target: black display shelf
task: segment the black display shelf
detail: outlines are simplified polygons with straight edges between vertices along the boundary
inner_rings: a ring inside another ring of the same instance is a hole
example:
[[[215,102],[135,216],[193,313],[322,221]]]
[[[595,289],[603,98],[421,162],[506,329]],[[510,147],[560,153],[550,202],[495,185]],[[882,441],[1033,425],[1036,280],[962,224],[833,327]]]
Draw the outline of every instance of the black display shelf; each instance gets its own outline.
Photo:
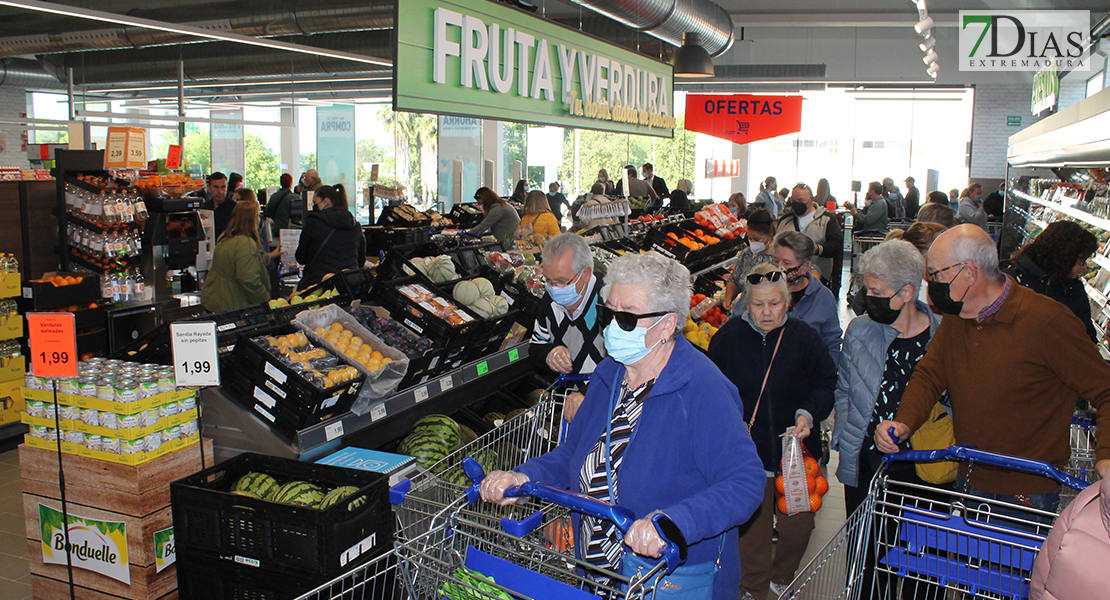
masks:
[[[21,443],[28,430],[27,426],[20,422],[14,422],[0,426],[0,452],[4,452],[13,449]]]
[[[110,271],[121,268],[133,268],[141,266],[141,256],[133,256],[122,259],[116,258],[112,259],[114,263],[111,267],[105,268],[78,256],[71,251],[69,261],[73,264],[90,270],[96,273],[103,274]]]
[[[117,223],[107,225],[97,224],[75,215],[71,213],[67,213],[67,219],[69,222],[87,229],[102,233],[118,230],[135,231],[141,231],[145,222]]]

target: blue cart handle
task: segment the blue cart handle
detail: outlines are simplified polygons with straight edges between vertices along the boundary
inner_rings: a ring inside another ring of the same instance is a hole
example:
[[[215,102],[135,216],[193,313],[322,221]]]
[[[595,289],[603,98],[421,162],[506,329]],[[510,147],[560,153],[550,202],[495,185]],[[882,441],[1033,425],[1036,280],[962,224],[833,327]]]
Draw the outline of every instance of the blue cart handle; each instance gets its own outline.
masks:
[[[636,520],[634,513],[628,508],[610,504],[554,487],[530,482],[505,489],[504,496],[512,498],[531,497],[546,501],[592,517],[613,522],[621,533],[625,534]],[[656,513],[651,516],[652,522],[664,543],[662,550],[662,559],[666,566],[666,572],[670,573],[686,560],[687,545],[679,529],[663,513]],[[478,462],[469,456],[463,459],[464,472],[475,482],[466,492],[468,500],[472,503],[480,498],[479,486],[485,477],[484,470]],[[530,527],[523,531],[515,528],[510,533],[520,536],[539,525],[539,519],[526,519],[525,522],[530,522]]]
[[[570,382],[577,382],[588,381],[592,375],[589,374],[560,374],[556,380],[554,386],[558,387]]]
[[[1045,462],[986,451],[964,445],[954,445],[947,448],[934,450],[906,450],[883,456],[883,462],[887,465],[894,461],[924,462],[942,460],[954,460],[972,463],[978,463],[1026,473],[1041,475],[1052,479],[1061,484],[1080,491],[1088,486],[1088,482],[1075,478]],[[889,432],[892,439],[898,441],[894,428],[890,427]]]

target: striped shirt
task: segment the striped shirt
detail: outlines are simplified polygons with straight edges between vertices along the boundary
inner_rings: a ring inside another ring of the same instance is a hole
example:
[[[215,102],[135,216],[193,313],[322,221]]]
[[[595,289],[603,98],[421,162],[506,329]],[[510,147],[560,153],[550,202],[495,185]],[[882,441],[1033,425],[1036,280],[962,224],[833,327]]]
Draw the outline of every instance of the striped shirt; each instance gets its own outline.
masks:
[[[619,504],[619,498],[610,488],[607,473],[607,461],[612,460],[612,485],[618,489],[619,470],[624,454],[642,410],[643,402],[650,393],[654,379],[634,390],[629,389],[627,382],[622,382],[619,398],[611,416],[612,429],[609,438],[609,447],[606,453],[606,432],[602,432],[592,452],[588,455],[580,472],[580,491],[584,494],[607,503]],[[602,569],[619,571],[623,552],[622,537],[613,523],[582,516],[579,540],[587,540],[582,554],[583,560]]]

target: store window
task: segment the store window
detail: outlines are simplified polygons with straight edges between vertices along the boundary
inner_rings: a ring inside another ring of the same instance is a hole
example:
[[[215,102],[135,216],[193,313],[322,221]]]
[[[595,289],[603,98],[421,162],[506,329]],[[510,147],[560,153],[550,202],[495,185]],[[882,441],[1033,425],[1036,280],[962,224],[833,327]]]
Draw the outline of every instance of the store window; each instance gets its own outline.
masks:
[[[30,118],[36,119],[59,120],[68,120],[68,97],[63,94],[36,92],[29,92]],[[61,144],[68,143],[68,132],[64,128],[50,129],[54,126],[44,125],[42,129],[30,129],[28,138],[32,143],[45,144]]]

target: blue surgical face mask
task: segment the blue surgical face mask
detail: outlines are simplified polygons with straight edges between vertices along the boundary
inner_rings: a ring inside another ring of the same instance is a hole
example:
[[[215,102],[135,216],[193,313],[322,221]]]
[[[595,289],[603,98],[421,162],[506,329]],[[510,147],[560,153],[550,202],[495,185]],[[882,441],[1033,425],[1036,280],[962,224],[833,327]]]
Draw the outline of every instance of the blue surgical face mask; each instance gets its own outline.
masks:
[[[564,287],[559,287],[551,285],[546,285],[546,290],[555,302],[563,306],[571,306],[580,300],[582,295],[577,289],[577,283],[584,273],[584,271],[568,285]]]
[[[621,364],[628,365],[636,363],[645,357],[662,339],[650,348],[646,347],[646,333],[652,327],[638,327],[630,332],[623,330],[614,318],[605,329],[603,333],[605,345],[608,355]]]
[[[730,210],[733,215],[738,215],[739,213],[739,206],[734,205],[730,207]]]

